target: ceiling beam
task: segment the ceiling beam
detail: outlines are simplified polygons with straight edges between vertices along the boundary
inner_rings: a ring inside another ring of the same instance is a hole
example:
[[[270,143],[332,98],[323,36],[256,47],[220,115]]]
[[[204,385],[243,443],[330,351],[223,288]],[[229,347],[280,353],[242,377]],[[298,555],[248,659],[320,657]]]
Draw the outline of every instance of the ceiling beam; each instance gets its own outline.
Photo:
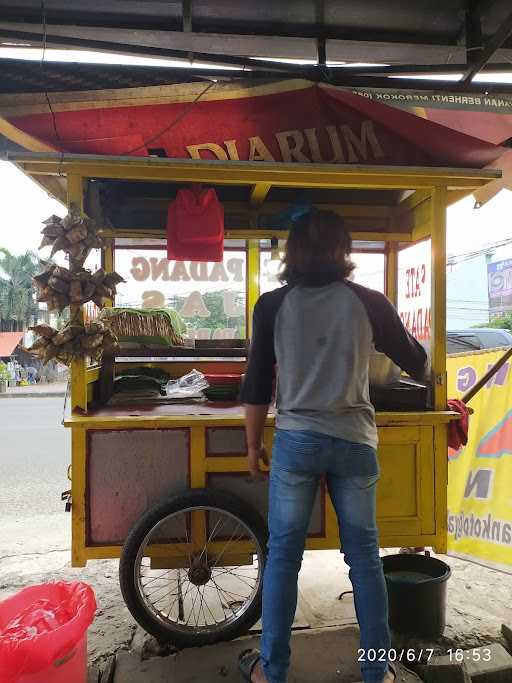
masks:
[[[89,26],[69,26],[47,23],[48,40],[60,38],[88,41],[104,41],[105,43],[130,45],[140,48],[164,49],[167,55],[192,52],[207,54],[211,57],[217,55],[222,58],[219,62],[229,62],[225,57],[265,57],[277,59],[305,59],[317,61],[316,40],[311,38],[290,38],[279,36],[251,36],[232,34],[154,30],[109,28]],[[0,22],[0,36],[15,31],[21,39],[24,32],[34,40],[41,40],[42,27],[34,24],[22,24],[15,22]]]
[[[191,51],[196,59],[212,61],[221,64],[247,67],[251,58],[264,56],[270,59],[295,59],[316,62],[318,57],[318,43],[316,38],[236,34],[112,28],[88,26],[70,26],[48,23],[47,28],[48,45],[109,50],[136,50],[140,55],[170,58],[186,58]],[[449,44],[390,42],[376,40],[340,39],[325,40],[326,61],[367,62],[390,64],[409,64],[428,65],[452,63],[466,64],[466,50],[464,45]],[[15,22],[0,22],[0,37],[21,40],[39,48],[42,37],[41,24],[23,24]],[[512,60],[512,49],[499,49],[491,57],[491,61],[503,63]],[[293,71],[294,65],[281,65],[279,69]],[[266,62],[264,67],[271,71],[276,65]],[[253,59],[249,68],[256,69],[259,63]]]
[[[405,76],[414,75],[428,75],[463,74],[467,68],[467,63],[452,63],[444,65],[437,64],[425,65],[406,64],[389,66],[385,65],[353,68],[343,70],[351,75],[364,77],[369,76],[383,77],[393,75],[401,75]],[[508,73],[512,72],[512,63],[486,65],[482,70],[481,68],[481,73]],[[340,72],[343,71],[340,67],[332,70]]]
[[[192,0],[182,0],[182,19],[183,25],[182,29],[184,33],[190,33],[192,30]],[[194,60],[194,53],[195,52],[191,51],[188,53],[188,57],[191,62]]]
[[[45,38],[47,47],[70,49],[89,50],[146,57],[171,59],[179,61],[184,59],[188,67],[190,49],[171,49],[148,47],[139,47],[135,44],[127,43],[113,43],[95,39],[54,36],[48,33]],[[300,67],[293,64],[269,61],[259,61],[225,55],[221,57],[215,54],[195,52],[195,59],[199,62],[220,67],[234,67],[240,70],[249,68],[253,71],[288,73],[296,74]],[[26,42],[25,47],[41,48],[42,33],[31,33],[24,31],[5,29],[0,24],[0,49],[4,42],[14,39]],[[224,74],[229,76],[229,71],[225,70]],[[184,35],[180,31],[179,35]]]
[[[512,13],[511,11],[501,24],[499,28],[492,37],[488,39],[479,54],[477,59],[469,65],[464,74],[461,84],[469,83],[489,61],[495,53],[512,34]]]
[[[252,187],[250,195],[250,205],[253,207],[257,207],[261,205],[265,200],[271,188],[271,184],[265,183],[257,183]]]
[[[481,17],[478,5],[480,4],[474,0],[470,0],[468,7],[465,13],[465,34],[466,60],[467,64],[473,64],[477,63],[483,47]]]

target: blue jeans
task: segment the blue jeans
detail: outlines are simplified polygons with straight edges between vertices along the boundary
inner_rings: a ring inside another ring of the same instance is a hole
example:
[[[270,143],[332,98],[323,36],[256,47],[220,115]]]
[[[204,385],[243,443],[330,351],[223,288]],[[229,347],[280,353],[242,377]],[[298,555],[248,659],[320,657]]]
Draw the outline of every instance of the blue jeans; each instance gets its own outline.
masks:
[[[263,625],[261,655],[263,669],[269,683],[285,683],[289,666],[291,629],[297,605],[297,579],[301,564],[309,521],[320,481],[325,477],[329,493],[337,514],[344,558],[350,568],[349,575],[354,591],[355,607],[361,635],[361,648],[364,652],[377,651],[377,657],[370,655],[369,659],[381,659],[385,661],[365,661],[361,666],[364,683],[381,683],[387,670],[387,659],[379,655],[378,650],[387,652],[390,647],[387,594],[382,565],[379,553],[378,532],[376,526],[376,485],[379,475],[376,451],[367,445],[353,443],[314,432],[285,430],[277,430],[274,443],[270,479],[268,560],[265,568],[263,588]]]

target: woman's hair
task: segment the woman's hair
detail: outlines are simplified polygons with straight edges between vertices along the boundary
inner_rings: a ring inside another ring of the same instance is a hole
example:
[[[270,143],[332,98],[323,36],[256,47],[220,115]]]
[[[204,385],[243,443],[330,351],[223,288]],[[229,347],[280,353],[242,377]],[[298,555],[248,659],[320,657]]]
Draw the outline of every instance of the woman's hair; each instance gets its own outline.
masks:
[[[332,211],[314,210],[295,221],[289,233],[283,260],[284,268],[279,276],[280,281],[290,284],[319,285],[348,278],[355,266],[350,259],[350,255],[352,246],[350,234],[344,226],[343,218]]]

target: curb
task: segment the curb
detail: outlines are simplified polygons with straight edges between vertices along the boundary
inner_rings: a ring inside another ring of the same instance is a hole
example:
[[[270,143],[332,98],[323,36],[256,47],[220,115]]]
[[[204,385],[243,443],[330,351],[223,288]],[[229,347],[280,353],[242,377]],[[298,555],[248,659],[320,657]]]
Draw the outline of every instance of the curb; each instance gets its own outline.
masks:
[[[58,392],[36,392],[8,393],[4,393],[0,394],[0,399],[19,398],[27,398],[31,397],[36,398],[65,397],[66,393],[65,391],[60,391]]]

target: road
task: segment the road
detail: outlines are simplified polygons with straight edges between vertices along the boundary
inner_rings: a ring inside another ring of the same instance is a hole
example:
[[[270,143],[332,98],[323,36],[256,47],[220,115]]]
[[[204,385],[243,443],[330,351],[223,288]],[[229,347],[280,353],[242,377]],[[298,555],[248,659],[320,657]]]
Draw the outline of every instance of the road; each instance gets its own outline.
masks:
[[[29,397],[4,399],[0,400],[0,600],[28,585],[55,579],[85,581],[94,587],[99,608],[95,621],[89,631],[89,656],[91,660],[101,659],[128,645],[133,635],[135,625],[123,603],[118,586],[116,561],[100,561],[89,563],[86,568],[74,568],[70,567],[71,529],[71,515],[65,512],[60,496],[62,492],[70,487],[66,472],[71,459],[70,432],[61,425],[63,413],[64,398]]]
[[[36,516],[45,517],[62,516],[64,511],[60,496],[61,492],[69,487],[67,477],[67,468],[71,458],[70,432],[61,425],[64,401],[62,397],[48,398],[31,397],[23,398],[4,399],[0,404],[1,437],[0,442],[0,518],[5,522]]]

